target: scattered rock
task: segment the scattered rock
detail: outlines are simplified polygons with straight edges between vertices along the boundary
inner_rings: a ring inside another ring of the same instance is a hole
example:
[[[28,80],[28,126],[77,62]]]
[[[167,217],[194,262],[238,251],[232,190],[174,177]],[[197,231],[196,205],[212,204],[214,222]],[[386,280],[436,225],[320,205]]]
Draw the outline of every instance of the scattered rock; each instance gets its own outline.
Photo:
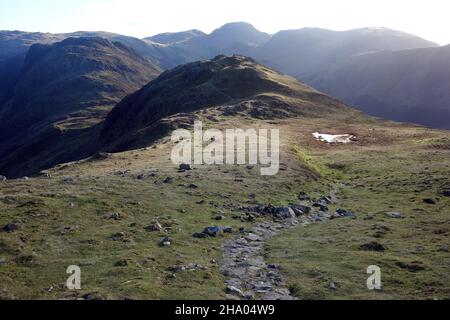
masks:
[[[200,264],[195,263],[191,263],[187,265],[176,265],[168,268],[168,271],[176,273],[181,272],[188,271],[203,270],[207,270],[208,268]]]
[[[338,209],[331,218],[341,218],[346,217],[350,218],[354,220],[358,218],[356,216],[353,212],[342,209]]]
[[[11,233],[20,229],[22,227],[19,224],[15,223],[9,223],[3,227],[3,230],[6,232]]]
[[[403,217],[401,213],[397,212],[386,212],[385,215],[386,217],[396,219],[402,219]]]
[[[368,243],[360,246],[360,249],[366,251],[375,251],[379,252],[384,251],[386,250],[385,246],[375,241]]]
[[[308,214],[311,212],[312,208],[307,206],[301,205],[293,205],[295,206],[291,206],[291,208],[297,217]]]
[[[320,203],[324,205],[328,205],[333,204],[333,202],[332,198],[327,196],[325,196],[321,197],[318,201],[318,203]]]
[[[173,178],[171,177],[166,177],[163,182],[165,184],[171,184],[173,182]]]
[[[168,237],[163,238],[160,242],[160,246],[167,247],[171,246],[172,244],[172,240]]]
[[[145,228],[147,231],[152,232],[160,232],[164,230],[163,226],[157,221],[153,221],[150,225]]]
[[[227,227],[209,227],[205,228],[203,232],[199,232],[194,234],[193,236],[196,238],[200,238],[199,239],[208,237],[216,237],[224,233],[229,233],[229,234],[233,233],[233,228],[231,227],[225,226]]]
[[[141,173],[143,174],[139,174],[136,178],[138,180],[144,180],[145,176],[145,174]]]
[[[251,199],[256,199],[256,194],[252,194],[254,193],[250,194],[247,196]]]
[[[0,181],[7,181],[7,177],[6,177],[2,175],[0,175]]]
[[[233,228],[231,227],[223,227],[223,232],[225,233],[229,233],[229,234],[233,233]]]
[[[62,180],[62,182],[67,183],[74,183],[75,181],[76,180],[72,177],[63,177]]]
[[[227,286],[226,290],[224,291],[228,294],[232,294],[237,295],[242,297],[243,296],[243,292],[239,289],[233,286]]]
[[[187,164],[181,164],[179,167],[179,169],[181,172],[190,171],[192,170],[191,165]]]
[[[315,202],[313,205],[313,207],[318,208],[321,210],[319,211],[326,212],[330,209],[327,206],[322,203],[318,202]]]
[[[436,201],[434,199],[430,198],[425,198],[427,199],[423,199],[423,202],[426,204],[435,205],[436,203]]]
[[[221,214],[218,214],[214,216],[213,219],[217,221],[220,221],[225,219],[226,218],[225,216]]]
[[[193,236],[195,238],[201,239],[206,238],[209,236],[203,232],[200,233],[194,233]]]
[[[206,227],[204,231],[205,234],[212,237],[216,237],[222,233],[222,232],[221,228],[217,227]]]
[[[33,255],[22,255],[15,258],[12,260],[18,264],[24,265],[28,265],[32,263],[34,263],[33,262],[35,255],[36,254],[31,254]]]
[[[261,237],[258,236],[254,234],[251,233],[246,236],[246,240],[251,241],[261,241]]]
[[[89,293],[84,295],[83,294],[82,298],[87,301],[102,301],[106,300],[106,298],[98,294],[93,293]]]
[[[6,264],[6,259],[4,258],[0,258],[0,266]]]
[[[300,192],[299,196],[298,194],[298,199],[301,201],[309,201],[312,199],[304,192]]]
[[[124,239],[125,237],[125,233],[123,232],[118,232],[120,233],[116,233],[111,236],[110,239],[114,241],[119,241]]]
[[[332,290],[337,290],[337,285],[333,282],[332,281],[329,285],[329,288]]]
[[[116,261],[115,267],[127,267],[128,265],[128,261],[124,259],[119,260],[117,263]]]
[[[121,220],[121,214],[119,213],[112,213],[109,218],[109,219],[114,220],[116,221]]]
[[[405,269],[411,272],[417,272],[425,270],[425,268],[422,263],[423,262],[416,261],[411,263],[410,264],[402,262],[396,262],[396,266],[401,267],[399,268]]]

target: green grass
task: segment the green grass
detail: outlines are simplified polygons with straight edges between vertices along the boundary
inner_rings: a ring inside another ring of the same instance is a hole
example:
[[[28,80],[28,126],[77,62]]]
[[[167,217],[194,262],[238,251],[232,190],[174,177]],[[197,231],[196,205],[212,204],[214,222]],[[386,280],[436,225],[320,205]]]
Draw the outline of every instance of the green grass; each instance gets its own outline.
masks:
[[[380,126],[373,137],[367,134],[370,124],[346,124],[336,130],[351,131],[363,137],[361,144],[348,146],[327,146],[314,140],[310,133],[334,127],[334,121],[303,119],[278,121],[282,139],[282,170],[275,177],[260,177],[257,167],[248,170],[245,166],[217,166],[195,167],[192,172],[181,173],[169,162],[171,143],[161,143],[154,149],[138,150],[117,154],[100,161],[86,161],[60,166],[47,172],[53,177],[0,182],[0,226],[17,220],[23,228],[13,233],[0,232],[0,257],[7,261],[0,266],[0,294],[3,299],[54,299],[80,297],[89,293],[109,299],[225,299],[224,279],[213,259],[220,262],[223,242],[237,235],[197,240],[191,235],[211,225],[229,225],[235,228],[251,227],[251,223],[232,220],[232,214],[240,212],[239,207],[258,203],[280,205],[296,202],[298,193],[304,191],[317,198],[344,182],[338,193],[339,201],[332,209],[339,207],[352,210],[358,215],[358,220],[336,220],[281,234],[268,244],[267,259],[281,265],[283,273],[294,293],[304,299],[371,298],[448,298],[449,230],[449,199],[441,197],[436,206],[425,205],[421,199],[436,196],[437,188],[448,180],[449,172],[448,148],[445,139],[447,133],[398,127]],[[365,288],[366,268],[374,263],[382,267],[384,291],[371,293]],[[64,286],[67,276],[66,267],[78,264],[82,270],[82,290],[78,292],[68,291]],[[174,241],[170,248],[162,248],[157,244],[166,234],[148,232],[145,228],[155,218],[172,230],[167,234]],[[389,249],[383,253],[359,251],[359,246],[374,240],[379,241]],[[172,273],[170,266],[197,263],[209,268],[201,270]],[[421,260],[425,270],[415,273],[399,268],[396,262],[410,263]],[[220,123],[225,127],[242,127],[260,125],[265,123],[232,118],[232,123]],[[384,211],[401,211],[406,219],[391,220],[384,217]],[[380,238],[375,238],[374,225],[388,226],[389,231]],[[140,180],[134,178],[140,174],[157,168],[157,175]],[[219,223],[211,218],[217,211],[223,211],[227,218]],[[124,219],[117,221],[107,219],[112,212],[120,212]],[[114,242],[110,236],[124,232],[124,238]],[[129,264],[125,267],[115,267],[116,262],[125,259]],[[130,170],[128,176],[120,177],[113,173]],[[161,183],[168,176],[175,178],[172,184]],[[73,183],[62,182],[67,175],[75,178]],[[337,290],[328,290],[330,281],[337,284]],[[293,146],[302,151],[301,162]],[[380,137],[385,138],[390,143],[380,143]],[[430,140],[418,147],[424,137]],[[187,188],[194,182],[198,189]],[[236,177],[242,177],[244,182],[236,182]],[[254,201],[248,194],[257,194]]]
[[[295,294],[302,299],[450,299],[450,276],[448,272],[450,240],[450,199],[439,195],[439,187],[449,183],[450,169],[449,149],[439,142],[448,134],[424,140],[399,129],[397,142],[391,144],[358,148],[315,151],[321,161],[341,171],[340,182],[344,183],[338,194],[338,203],[331,209],[342,208],[351,210],[357,214],[358,220],[340,219],[291,231],[273,238],[267,249],[267,255],[272,262],[281,264],[289,285]],[[382,271],[383,291],[368,291],[366,285],[367,277],[366,270],[369,265],[378,265]],[[388,249],[383,252],[370,252],[361,250],[359,246],[376,240]],[[404,219],[388,219],[383,213],[392,211],[401,212]],[[425,269],[413,273],[403,267],[417,263]],[[437,199],[437,205],[427,205],[423,201],[426,197]],[[337,289],[330,288],[331,282],[336,285]]]

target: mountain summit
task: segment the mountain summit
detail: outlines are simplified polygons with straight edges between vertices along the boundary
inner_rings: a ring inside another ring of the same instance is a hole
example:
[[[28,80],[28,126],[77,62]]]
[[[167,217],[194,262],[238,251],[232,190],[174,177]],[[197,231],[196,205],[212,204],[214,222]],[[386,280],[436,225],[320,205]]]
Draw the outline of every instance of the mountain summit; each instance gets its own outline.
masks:
[[[221,55],[211,60],[190,63],[165,72],[159,77],[135,93],[127,97],[113,109],[106,120],[101,139],[110,150],[118,151],[146,145],[157,136],[177,127],[167,119],[173,115],[192,113],[203,109],[222,108],[221,112],[225,114],[235,114],[239,111],[256,118],[280,118],[301,115],[317,116],[337,112],[348,113],[351,109],[331,98],[296,80],[257,63],[253,60],[244,56],[225,56]]]

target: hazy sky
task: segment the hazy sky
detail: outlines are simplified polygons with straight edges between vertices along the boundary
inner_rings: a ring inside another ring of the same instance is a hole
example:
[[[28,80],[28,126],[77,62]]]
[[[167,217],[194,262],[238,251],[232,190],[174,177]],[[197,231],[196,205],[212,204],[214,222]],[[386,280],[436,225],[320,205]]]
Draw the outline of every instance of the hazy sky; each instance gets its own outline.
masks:
[[[208,33],[227,22],[240,21],[249,22],[262,31],[273,33],[280,30],[307,27],[318,27],[336,30],[344,30],[368,26],[382,26],[412,33],[443,45],[450,44],[450,5],[448,0],[295,0],[219,0],[162,0],[158,1],[144,0],[0,0],[0,29],[51,32],[92,31],[104,30],[139,37],[144,37],[167,31],[179,31],[196,28]]]

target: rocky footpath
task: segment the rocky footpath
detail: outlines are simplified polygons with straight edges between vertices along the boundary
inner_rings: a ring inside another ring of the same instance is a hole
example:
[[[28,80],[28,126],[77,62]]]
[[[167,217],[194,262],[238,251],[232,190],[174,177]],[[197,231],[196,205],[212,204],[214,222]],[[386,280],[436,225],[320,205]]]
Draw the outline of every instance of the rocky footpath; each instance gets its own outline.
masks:
[[[356,219],[355,215],[349,211],[340,209],[333,213],[330,212],[327,206],[335,202],[334,192],[333,195],[320,198],[316,201],[303,194],[299,195],[300,204],[286,207],[260,206],[242,208],[246,215],[252,219],[257,217],[266,216],[271,217],[263,222],[255,223],[250,230],[241,230],[241,236],[224,244],[224,254],[221,263],[221,272],[226,278],[225,282],[227,299],[232,300],[292,300],[296,299],[290,292],[277,265],[269,264],[265,261],[264,256],[266,243],[271,237],[295,227],[304,227],[313,223],[320,223],[332,219],[346,217]]]

